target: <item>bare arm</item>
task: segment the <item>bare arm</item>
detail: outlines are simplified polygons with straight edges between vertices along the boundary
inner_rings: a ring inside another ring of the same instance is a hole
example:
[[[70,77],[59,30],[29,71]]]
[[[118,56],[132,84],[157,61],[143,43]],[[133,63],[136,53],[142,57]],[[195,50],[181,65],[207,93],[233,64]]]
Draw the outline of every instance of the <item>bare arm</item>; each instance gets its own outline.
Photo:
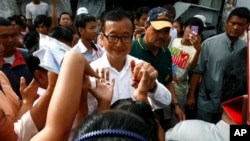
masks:
[[[52,6],[52,16],[51,18],[52,22],[52,29],[58,26],[57,10],[57,0],[51,0]]]
[[[185,114],[178,103],[178,101],[175,91],[173,84],[174,83],[169,82],[171,83],[168,83],[166,87],[168,88],[171,93],[172,97],[172,101],[171,102],[173,106],[174,110],[174,112],[179,121],[185,120],[186,118]]]
[[[195,103],[195,92],[199,83],[201,78],[201,74],[195,73],[194,72],[191,78],[190,87],[189,95],[187,101],[187,106],[191,111],[194,107]]]
[[[196,50],[196,52],[189,66],[189,69],[192,70],[197,64],[199,57],[201,49],[201,37],[198,35],[192,36],[194,35],[190,34],[189,39],[191,43],[194,47]]]
[[[44,126],[46,121],[46,120],[48,108],[53,91],[57,80],[57,74],[56,74],[52,72],[48,72],[48,78],[49,84],[47,89],[45,93],[41,98],[39,101],[30,111],[31,116],[39,132]]]
[[[81,94],[83,77],[85,73],[93,76],[98,77],[98,75],[93,71],[89,65],[88,61],[79,53],[75,51],[71,51],[66,53],[61,68],[57,83],[54,90],[48,110],[47,120],[46,123],[45,128],[32,138],[31,140],[42,140],[40,141],[49,140],[63,140],[67,141],[77,111],[80,103]],[[67,112],[67,114],[64,113]]]

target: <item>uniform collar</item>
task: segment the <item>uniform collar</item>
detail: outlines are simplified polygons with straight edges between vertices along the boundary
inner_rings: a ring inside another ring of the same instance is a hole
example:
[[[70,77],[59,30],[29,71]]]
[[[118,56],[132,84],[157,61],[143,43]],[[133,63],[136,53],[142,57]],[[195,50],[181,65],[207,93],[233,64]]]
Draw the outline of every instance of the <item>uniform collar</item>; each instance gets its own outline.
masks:
[[[137,38],[137,43],[138,41],[139,47],[143,50],[150,51],[146,45],[143,39],[145,34],[143,34],[138,37],[140,38]],[[164,53],[166,51],[164,47],[165,46],[161,47],[161,49]]]

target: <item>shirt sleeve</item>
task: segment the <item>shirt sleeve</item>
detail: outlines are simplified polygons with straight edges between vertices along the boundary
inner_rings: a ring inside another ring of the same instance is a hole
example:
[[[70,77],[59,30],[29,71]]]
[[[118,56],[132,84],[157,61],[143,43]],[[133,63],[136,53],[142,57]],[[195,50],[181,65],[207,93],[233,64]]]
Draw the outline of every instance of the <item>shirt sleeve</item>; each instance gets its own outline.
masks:
[[[32,19],[32,18],[31,14],[29,10],[29,6],[27,4],[26,9],[26,18],[28,19]]]
[[[200,53],[197,65],[194,69],[193,71],[197,73],[203,73],[206,69],[207,59],[208,61],[209,49],[208,51],[209,46],[208,46],[207,42],[204,42],[202,45],[201,49],[201,53]]]
[[[151,105],[154,110],[163,108],[168,106],[171,102],[171,94],[169,90],[163,85],[157,81],[156,80],[157,86],[155,93],[149,93],[148,96],[149,101]]]

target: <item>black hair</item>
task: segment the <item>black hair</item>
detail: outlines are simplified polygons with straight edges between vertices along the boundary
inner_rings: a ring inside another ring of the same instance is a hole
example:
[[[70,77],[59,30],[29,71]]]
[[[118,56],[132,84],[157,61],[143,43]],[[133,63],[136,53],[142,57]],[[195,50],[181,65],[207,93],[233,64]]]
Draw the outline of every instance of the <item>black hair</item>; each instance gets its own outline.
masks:
[[[86,27],[87,23],[94,21],[96,22],[96,18],[93,16],[89,14],[79,14],[81,15],[77,15],[75,19],[74,24],[77,30],[79,27],[84,28]],[[78,30],[77,31],[80,37],[80,34]]]
[[[0,26],[10,26],[11,24],[11,22],[7,19],[3,17],[0,17]]]
[[[73,22],[73,18],[70,13],[66,12],[61,12],[63,13],[60,13],[59,17],[59,21],[61,19],[62,15],[65,15],[63,14],[69,15],[70,18]]]
[[[22,27],[26,27],[26,25],[23,21],[20,16],[16,15],[12,15],[14,16],[8,17],[8,19],[10,22],[15,21],[17,25],[21,26]]]
[[[149,10],[150,12],[150,7],[146,6],[140,6],[142,7],[138,7],[135,12],[135,17],[136,19],[140,19],[141,17],[144,13],[147,14],[148,14]]]
[[[61,16],[65,14],[70,16],[71,20],[73,20],[73,18],[70,13],[66,12],[62,12],[61,14],[60,12],[59,19],[61,19]]]
[[[247,82],[247,47],[242,48],[237,54],[230,58],[228,62],[225,67],[222,86],[221,95],[221,102],[228,101],[226,100],[232,99],[239,96],[247,94],[248,87]]]
[[[30,25],[27,25],[28,32],[36,31],[36,29],[34,25],[32,24],[28,24]]]
[[[74,140],[78,140],[85,135],[90,132],[95,133],[100,131],[103,130],[113,129],[117,131],[128,131],[131,133],[129,134],[124,134],[126,135],[118,134],[114,131],[111,133],[103,135],[99,134],[94,134],[87,139],[84,140],[87,141],[136,141],[135,136],[138,135],[144,138],[149,141],[153,141],[150,136],[149,129],[149,128],[143,120],[139,117],[132,113],[119,110],[107,110],[109,111],[105,111],[98,113],[93,114],[87,117],[79,126],[75,134],[74,139]]]
[[[35,18],[34,23],[35,29],[39,24],[43,24],[48,28],[49,28],[51,24],[51,18],[46,16],[47,15],[39,15]]]
[[[58,40],[63,40],[67,42],[72,43],[73,39],[73,32],[69,27],[63,26],[58,26],[54,28],[53,28],[49,33],[48,35]]]
[[[126,99],[121,99],[117,101],[110,106],[110,109],[115,110],[122,110],[130,112],[142,118],[145,122],[150,128],[150,136],[155,139],[152,140],[157,141],[159,140],[158,135],[158,125],[156,121],[157,120],[156,116],[152,110],[151,106],[145,102],[135,101],[130,98]]]
[[[98,32],[105,32],[103,31],[104,23],[104,19],[106,12],[104,10],[99,17],[98,16],[97,21],[99,18],[102,24],[101,29],[102,30]]]
[[[237,7],[231,11],[227,19],[227,20],[231,19],[232,16],[237,16],[241,18],[246,18],[248,23],[250,22],[250,12],[248,8],[244,7]]]
[[[172,20],[173,21],[174,20],[176,16],[176,12],[175,7],[171,4],[167,4],[163,6],[163,7],[167,9]]]
[[[188,19],[187,19],[184,24],[185,29],[187,26],[198,26],[199,30],[198,31],[199,36],[200,35],[204,29],[204,24],[201,19],[200,19],[196,17],[192,17]]]
[[[35,45],[39,42],[39,33],[35,30],[33,31],[31,31],[26,34],[25,35],[23,39],[23,44],[25,45],[25,49],[26,48],[29,50]]]
[[[42,72],[47,72],[47,70],[39,66],[40,62],[40,59],[32,54],[39,49],[39,42],[36,42],[38,43],[34,45],[29,51],[26,57],[25,56],[25,60],[29,70],[32,74],[34,77],[34,72],[37,70],[44,71]]]
[[[179,19],[178,19],[173,22],[177,22],[180,26],[181,32],[180,31],[180,35],[182,38],[184,33],[183,28],[183,22]]]
[[[134,16],[132,12],[124,10],[120,8],[116,8],[118,9],[113,9],[107,13],[106,14],[104,18],[104,27],[103,31],[104,29],[105,31],[106,21],[119,21],[125,18],[127,18],[131,21],[132,27],[132,34],[134,31],[134,27],[135,29],[133,22],[134,24]]]

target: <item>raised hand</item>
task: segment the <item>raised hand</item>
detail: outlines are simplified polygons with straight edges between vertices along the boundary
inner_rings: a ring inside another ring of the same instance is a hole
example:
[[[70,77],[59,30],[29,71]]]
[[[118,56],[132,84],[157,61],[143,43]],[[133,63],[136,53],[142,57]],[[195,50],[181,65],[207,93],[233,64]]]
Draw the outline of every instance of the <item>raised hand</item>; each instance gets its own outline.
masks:
[[[155,82],[157,78],[158,74],[157,70],[149,63],[145,62],[140,62],[142,63],[135,64],[135,62],[133,59],[130,63],[131,67],[132,79],[132,84],[131,84],[135,89],[137,88],[140,81],[143,75],[143,71],[144,72],[146,71],[148,74],[148,80],[150,80],[150,82],[148,82],[147,86],[150,90],[151,89],[155,86]]]
[[[26,82],[26,81],[24,77],[21,77],[20,82],[20,91],[23,101],[23,103],[28,103],[26,102],[33,104],[33,102],[40,96],[37,93],[38,87],[39,87],[38,83],[34,78],[27,87]]]
[[[97,99],[98,103],[98,110],[101,110],[108,109],[111,103],[113,94],[113,90],[115,81],[115,79],[111,79],[113,80],[110,82],[109,73],[110,72],[102,68],[101,71],[101,77],[100,79],[96,79],[96,87],[94,88],[89,88],[90,94],[91,92],[96,99]],[[99,70],[96,70],[96,73],[99,74]]]

